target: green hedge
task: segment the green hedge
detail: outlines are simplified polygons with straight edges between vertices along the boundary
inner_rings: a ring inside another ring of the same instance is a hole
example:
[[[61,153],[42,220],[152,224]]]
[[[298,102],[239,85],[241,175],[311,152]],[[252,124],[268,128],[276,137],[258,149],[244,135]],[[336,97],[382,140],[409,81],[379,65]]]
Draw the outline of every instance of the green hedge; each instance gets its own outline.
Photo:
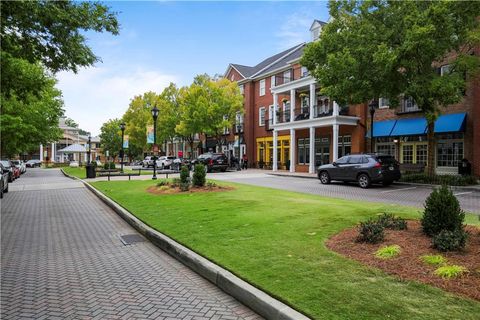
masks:
[[[403,174],[399,182],[407,182],[428,184],[432,184],[443,185],[443,184],[451,186],[459,186],[474,185],[478,184],[477,178],[471,175],[464,176],[460,175],[429,175],[422,173],[418,173],[414,174]]]

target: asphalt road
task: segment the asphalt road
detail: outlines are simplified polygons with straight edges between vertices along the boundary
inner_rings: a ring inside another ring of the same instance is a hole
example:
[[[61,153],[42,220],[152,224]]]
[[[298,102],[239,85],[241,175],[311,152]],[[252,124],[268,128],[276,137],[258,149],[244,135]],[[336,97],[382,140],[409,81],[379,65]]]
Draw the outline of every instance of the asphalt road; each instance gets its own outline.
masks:
[[[253,171],[246,171],[219,173],[212,173],[208,174],[208,178],[254,185],[312,194],[330,197],[357,200],[377,202],[392,204],[397,204],[423,208],[425,200],[431,192],[433,188],[426,186],[416,186],[401,184],[396,184],[386,187],[379,185],[374,185],[368,189],[362,189],[355,183],[346,184],[341,182],[333,182],[328,185],[322,185],[318,179],[280,176],[276,176],[257,170]],[[480,214],[480,191],[460,189],[454,189],[454,193],[457,197],[464,211]]]

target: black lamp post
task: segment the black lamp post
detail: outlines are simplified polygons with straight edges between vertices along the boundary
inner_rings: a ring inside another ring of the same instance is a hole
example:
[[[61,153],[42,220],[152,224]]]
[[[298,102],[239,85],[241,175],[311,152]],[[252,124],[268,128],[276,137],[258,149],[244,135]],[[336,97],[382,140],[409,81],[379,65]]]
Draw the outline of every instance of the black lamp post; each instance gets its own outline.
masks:
[[[87,153],[88,159],[87,164],[90,164],[91,162],[90,158],[91,160],[91,136],[89,133],[88,140],[88,144],[89,148]]]
[[[152,178],[153,180],[157,179],[156,174],[156,159],[157,161],[156,152],[156,147],[157,149],[156,142],[156,129],[157,129],[156,125],[159,112],[159,110],[155,105],[153,109],[151,109],[154,125],[154,146],[153,144],[154,149],[154,153],[153,174]]]
[[[123,121],[120,125],[120,128],[122,132],[121,147],[121,152],[120,157],[121,155],[121,171],[123,174],[124,150],[124,134],[126,125]]]
[[[376,100],[372,100],[370,104],[369,105],[370,114],[371,118],[370,117],[371,122],[370,127],[370,140],[371,138],[370,152],[372,153],[374,152],[373,145],[374,138],[373,135],[373,127],[375,110],[378,104]]]

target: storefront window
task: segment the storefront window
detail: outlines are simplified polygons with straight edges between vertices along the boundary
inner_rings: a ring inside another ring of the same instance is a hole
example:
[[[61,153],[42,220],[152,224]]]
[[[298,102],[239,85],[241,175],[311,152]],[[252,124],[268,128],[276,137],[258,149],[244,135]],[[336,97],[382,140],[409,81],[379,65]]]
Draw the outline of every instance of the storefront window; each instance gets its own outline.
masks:
[[[417,144],[416,147],[416,163],[419,164],[427,164],[428,149],[428,145],[426,144]]]
[[[442,167],[456,167],[463,158],[463,141],[442,141],[437,143],[437,166]]]
[[[349,135],[345,135],[347,136],[339,136],[338,141],[338,157],[342,157],[351,153],[351,136]]]
[[[305,139],[298,139],[298,148],[297,146],[298,162],[300,164],[304,164],[305,158]]]
[[[390,155],[394,157],[395,157],[396,149],[396,145],[393,143],[377,143],[375,147],[376,147],[376,152],[378,153]]]
[[[403,146],[402,147],[402,163],[406,164],[410,164],[413,163],[413,145],[405,145]]]

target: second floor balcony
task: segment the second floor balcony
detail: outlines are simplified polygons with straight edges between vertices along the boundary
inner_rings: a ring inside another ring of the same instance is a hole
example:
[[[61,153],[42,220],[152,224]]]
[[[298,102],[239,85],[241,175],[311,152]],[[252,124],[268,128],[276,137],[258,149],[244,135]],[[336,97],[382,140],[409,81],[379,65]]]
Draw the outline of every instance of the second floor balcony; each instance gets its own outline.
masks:
[[[277,124],[314,119],[332,116],[334,115],[334,108],[329,108],[323,105],[318,106],[316,104],[313,108],[313,117],[310,117],[310,106],[304,106],[293,109],[293,113],[290,109],[283,109],[277,110],[276,119]],[[338,107],[338,115],[349,116],[349,107],[347,106],[345,107]],[[269,119],[269,127],[272,128],[273,124],[273,119]]]

